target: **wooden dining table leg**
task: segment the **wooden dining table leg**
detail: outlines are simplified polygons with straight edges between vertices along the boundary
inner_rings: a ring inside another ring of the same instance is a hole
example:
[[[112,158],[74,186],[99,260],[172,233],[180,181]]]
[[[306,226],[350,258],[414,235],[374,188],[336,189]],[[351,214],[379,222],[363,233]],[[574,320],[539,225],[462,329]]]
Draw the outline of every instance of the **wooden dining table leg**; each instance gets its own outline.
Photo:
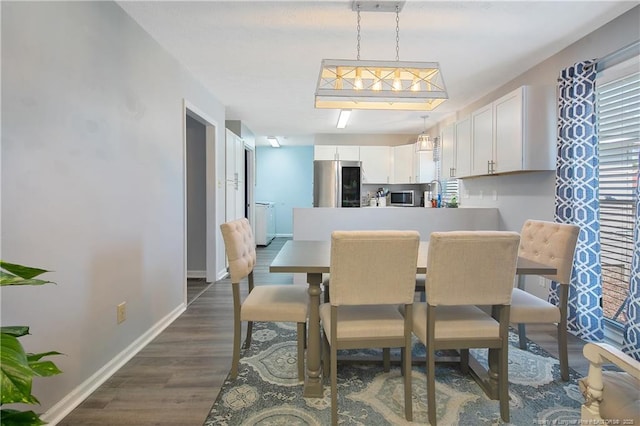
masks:
[[[319,398],[323,397],[323,389],[321,365],[321,345],[320,324],[319,309],[322,277],[322,273],[308,273],[307,276],[309,299],[309,312],[308,339],[306,355],[306,373],[303,394],[304,397],[315,397]]]

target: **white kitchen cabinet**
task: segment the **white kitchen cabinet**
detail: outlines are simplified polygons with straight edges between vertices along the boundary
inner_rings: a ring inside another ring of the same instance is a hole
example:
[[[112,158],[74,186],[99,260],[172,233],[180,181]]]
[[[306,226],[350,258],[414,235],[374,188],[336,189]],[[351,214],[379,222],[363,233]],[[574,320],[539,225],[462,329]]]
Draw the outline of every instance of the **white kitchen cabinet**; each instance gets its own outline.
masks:
[[[336,160],[336,146],[320,145],[314,145],[314,160]]]
[[[458,178],[466,177],[471,175],[471,142],[472,138],[471,133],[471,118],[469,117],[455,122],[455,172],[452,177],[454,176]]]
[[[452,178],[456,176],[456,151],[455,128],[454,123],[442,128],[440,135],[440,156],[441,178],[444,179]]]
[[[360,161],[360,146],[350,146],[346,145],[342,146],[330,145],[314,145],[314,160],[330,160],[353,161]]]
[[[362,180],[364,184],[386,184],[390,183],[391,173],[391,159],[392,151],[390,146],[360,146],[360,160],[362,163]]]
[[[555,170],[556,116],[555,86],[523,86],[494,102],[495,143],[494,154],[494,173],[503,173],[528,170]]]
[[[245,156],[244,143],[243,139],[227,129],[225,141],[225,164],[226,168],[225,173],[225,199],[226,213],[225,220],[228,221],[245,217]]]
[[[418,183],[428,183],[436,179],[436,164],[433,160],[434,151],[419,151],[414,153],[414,172],[416,173],[415,182]]]
[[[493,168],[493,173],[521,170],[522,166],[523,147],[522,140],[523,118],[523,90],[517,90],[499,99],[493,103],[494,125],[494,146],[493,159],[494,163]]]
[[[471,116],[472,152],[471,175],[483,175],[490,174],[493,166],[493,144],[494,139],[493,116],[493,104],[489,104],[473,112]]]
[[[415,150],[415,144],[408,144],[406,145],[401,145],[392,147],[393,153],[393,179],[391,183],[398,184],[416,183],[416,179],[414,170],[415,164],[414,160]]]
[[[533,170],[555,170],[555,138],[556,126],[555,89],[551,86],[522,86],[473,113],[471,125],[472,141],[472,176]]]

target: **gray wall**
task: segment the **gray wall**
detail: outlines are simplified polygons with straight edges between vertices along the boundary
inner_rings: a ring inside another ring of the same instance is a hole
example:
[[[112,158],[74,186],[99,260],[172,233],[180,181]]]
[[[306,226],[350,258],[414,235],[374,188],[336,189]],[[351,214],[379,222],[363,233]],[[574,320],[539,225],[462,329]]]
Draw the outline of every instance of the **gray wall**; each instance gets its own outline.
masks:
[[[185,308],[186,249],[184,111],[184,99],[216,120],[215,175],[212,181],[224,179],[224,127],[224,106],[113,2],[2,2],[1,7],[2,102],[1,193],[2,260],[42,267],[54,271],[46,276],[58,284],[53,286],[1,288],[1,325],[31,325],[31,335],[21,340],[29,352],[56,350],[66,354],[55,359],[64,374],[35,381],[34,393],[43,404],[35,409],[43,412],[60,402],[67,405],[78,403],[99,375],[108,375]],[[116,304],[127,301],[127,321],[116,326]],[[213,202],[219,206],[218,224],[224,220],[224,192],[215,192]],[[224,251],[216,250],[217,268],[224,270]],[[60,404],[51,410],[53,418],[61,408]]]

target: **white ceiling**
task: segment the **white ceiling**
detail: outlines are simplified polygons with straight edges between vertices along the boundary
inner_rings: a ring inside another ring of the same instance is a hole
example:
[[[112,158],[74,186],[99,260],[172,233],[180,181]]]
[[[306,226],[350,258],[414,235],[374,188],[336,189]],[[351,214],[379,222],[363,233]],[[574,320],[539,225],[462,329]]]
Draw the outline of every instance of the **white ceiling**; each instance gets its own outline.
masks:
[[[257,145],[267,144],[266,135],[277,135],[284,145],[312,144],[317,134],[399,134],[416,135],[423,130],[423,115],[428,114],[427,127],[473,102],[638,4],[638,2],[604,1],[442,1],[408,0],[400,13],[399,30],[399,60],[404,61],[439,61],[450,99],[431,112],[354,110],[347,129],[336,129],[338,110],[314,109],[314,94],[322,59],[356,59],[356,12],[352,12],[352,1],[248,1],[231,1],[119,1],[119,5],[161,45],[176,58],[226,106],[227,119],[242,121],[255,133]],[[396,43],[395,13],[361,12],[361,59],[394,60]]]

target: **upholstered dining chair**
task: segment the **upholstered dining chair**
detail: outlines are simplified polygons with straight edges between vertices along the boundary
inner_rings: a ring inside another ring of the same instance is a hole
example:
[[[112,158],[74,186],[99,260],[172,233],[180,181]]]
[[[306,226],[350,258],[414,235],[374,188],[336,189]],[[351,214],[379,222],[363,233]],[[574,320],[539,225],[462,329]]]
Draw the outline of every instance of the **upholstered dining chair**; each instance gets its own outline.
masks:
[[[331,381],[331,412],[332,424],[337,424],[337,351],[341,349],[402,347],[402,362],[403,366],[405,417],[408,421],[412,421],[411,380],[411,317],[404,318],[397,309],[400,303],[410,315],[412,311],[419,244],[419,233],[415,231],[387,231],[334,231],[331,236],[330,285],[330,302],[320,305],[320,315],[324,337],[324,369],[330,371]]]
[[[587,343],[583,348],[583,354],[589,362],[588,376],[580,380],[579,384],[585,400],[581,407],[581,424],[599,424],[636,425],[640,424],[640,362],[612,346],[604,343]],[[604,370],[603,366],[616,366],[617,370]]]
[[[575,225],[536,220],[527,220],[524,224],[520,233],[521,237],[519,251],[520,257],[553,266],[557,269],[557,273],[553,275],[544,275],[544,278],[555,281],[560,284],[558,288],[559,302],[557,306],[526,291],[523,287],[521,278],[518,282],[518,287],[513,289],[510,318],[512,324],[518,324],[519,343],[521,349],[526,349],[526,341],[525,324],[533,324],[550,323],[557,324],[557,331],[558,347],[561,376],[565,382],[569,379],[568,355],[567,350],[567,315],[569,290],[576,244],[580,228]]]
[[[426,303],[416,303],[412,315],[406,311],[404,316],[411,316],[413,324],[413,332],[426,346],[427,403],[429,424],[436,426],[437,410],[435,392],[435,351],[443,349],[456,349],[460,351],[461,368],[464,373],[468,370],[469,348],[489,348],[497,350],[498,388],[501,417],[505,422],[509,421],[508,374],[508,351],[509,309],[516,269],[519,234],[514,232],[496,231],[452,231],[431,233],[427,258],[427,269],[425,285]],[[475,305],[492,306],[491,315]]]
[[[224,223],[220,227],[224,241],[233,293],[234,309],[234,331],[233,354],[231,377],[237,378],[241,344],[241,321],[247,321],[247,333],[245,341],[245,348],[249,347],[251,343],[252,326],[254,321],[275,322],[297,322],[297,363],[299,380],[304,380],[304,351],[306,340],[306,324],[308,313],[308,295],[306,286],[288,285],[255,285],[253,276],[253,272],[256,261],[255,243],[250,223],[244,218]],[[248,283],[248,294],[241,302],[240,282],[246,278]]]

